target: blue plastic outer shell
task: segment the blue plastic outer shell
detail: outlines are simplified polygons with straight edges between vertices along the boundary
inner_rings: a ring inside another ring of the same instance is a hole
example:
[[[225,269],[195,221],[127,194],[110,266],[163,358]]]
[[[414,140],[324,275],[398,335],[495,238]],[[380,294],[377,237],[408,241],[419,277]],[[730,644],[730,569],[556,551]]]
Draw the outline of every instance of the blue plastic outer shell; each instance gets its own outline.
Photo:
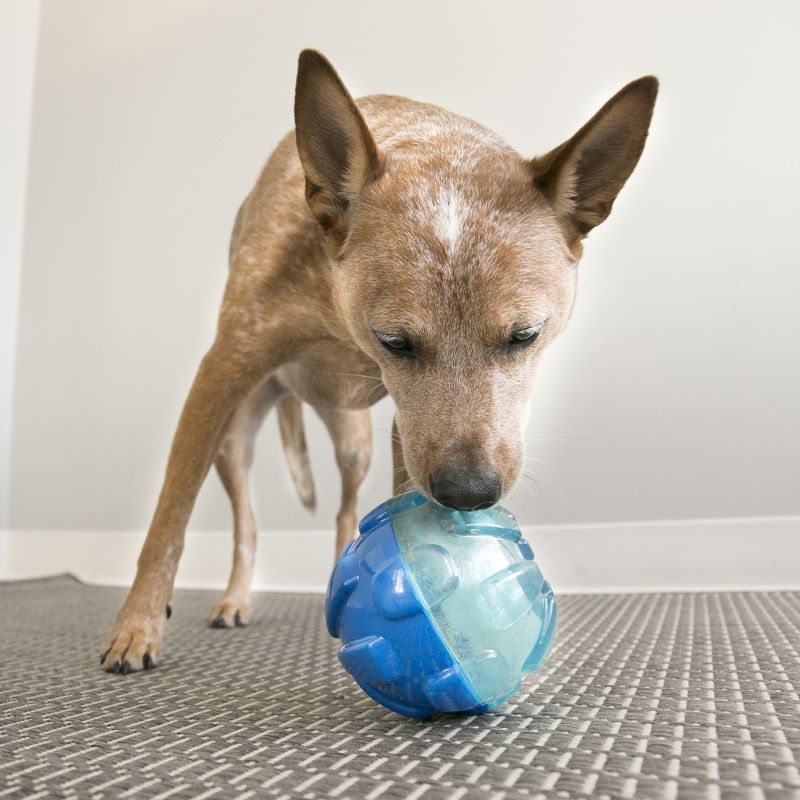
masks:
[[[477,698],[433,624],[409,581],[392,527],[386,503],[364,517],[359,527],[361,535],[348,546],[337,563],[329,584],[326,601],[326,622],[331,635],[346,643],[339,652],[339,660],[364,691],[377,702],[395,712],[414,718],[427,718],[441,712],[481,713],[487,709]]]

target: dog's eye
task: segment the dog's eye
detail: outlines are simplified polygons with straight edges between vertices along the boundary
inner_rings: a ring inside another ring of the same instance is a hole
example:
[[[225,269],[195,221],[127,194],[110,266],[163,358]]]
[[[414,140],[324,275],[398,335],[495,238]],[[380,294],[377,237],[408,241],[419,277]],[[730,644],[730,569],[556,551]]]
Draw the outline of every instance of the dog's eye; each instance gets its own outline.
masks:
[[[414,349],[409,339],[401,335],[375,332],[376,337],[383,346],[394,355],[409,358],[414,358],[415,354]]]
[[[507,342],[507,346],[511,348],[524,346],[532,344],[538,337],[542,329],[544,322],[537,325],[523,328],[517,330],[512,333]]]

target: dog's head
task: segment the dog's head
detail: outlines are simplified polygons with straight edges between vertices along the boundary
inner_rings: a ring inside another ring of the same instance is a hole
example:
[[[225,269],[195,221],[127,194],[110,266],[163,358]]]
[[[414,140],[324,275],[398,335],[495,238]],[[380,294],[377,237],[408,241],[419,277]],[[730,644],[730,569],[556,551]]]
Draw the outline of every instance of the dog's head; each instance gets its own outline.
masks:
[[[396,418],[407,472],[419,490],[445,505],[463,509],[491,506],[514,485],[522,469],[527,406],[544,350],[564,328],[572,312],[582,237],[607,217],[617,195],[634,168],[643,149],[657,91],[656,78],[644,77],[623,88],[573,137],[546,155],[527,161],[483,127],[437,109],[392,108],[391,98],[373,101],[372,117],[380,146],[332,66],[317,52],[304,51],[300,58],[295,107],[297,147],[305,173],[308,206],[326,232],[334,265],[334,291],[353,340],[379,364],[383,380],[397,406]]]

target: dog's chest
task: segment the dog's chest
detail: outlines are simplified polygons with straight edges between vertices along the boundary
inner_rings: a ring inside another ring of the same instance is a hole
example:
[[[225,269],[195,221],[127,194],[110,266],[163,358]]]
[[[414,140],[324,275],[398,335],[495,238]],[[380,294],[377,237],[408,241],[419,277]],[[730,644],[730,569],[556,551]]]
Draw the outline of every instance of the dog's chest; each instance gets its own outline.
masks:
[[[358,351],[340,344],[331,342],[321,344],[298,360],[283,366],[279,371],[279,378],[303,401],[320,408],[366,408],[387,395],[376,363]]]

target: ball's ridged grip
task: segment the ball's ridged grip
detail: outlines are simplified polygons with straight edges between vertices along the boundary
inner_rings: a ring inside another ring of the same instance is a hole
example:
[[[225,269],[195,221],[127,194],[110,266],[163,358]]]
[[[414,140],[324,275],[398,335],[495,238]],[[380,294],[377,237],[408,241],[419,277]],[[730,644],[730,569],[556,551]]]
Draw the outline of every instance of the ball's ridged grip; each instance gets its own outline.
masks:
[[[360,536],[345,549],[331,576],[326,601],[326,618],[329,634],[342,640],[339,661],[367,694],[387,708],[410,717],[425,718],[441,712],[480,713],[505,701],[518,689],[522,675],[539,668],[546,657],[556,625],[556,607],[552,592],[535,564],[530,546],[520,535],[512,516],[502,509],[462,514],[436,506],[414,492],[380,505],[360,522]],[[500,568],[474,583],[475,568],[468,560],[485,556]],[[507,653],[509,641],[515,642],[516,650]],[[516,644],[522,640],[523,653]]]

